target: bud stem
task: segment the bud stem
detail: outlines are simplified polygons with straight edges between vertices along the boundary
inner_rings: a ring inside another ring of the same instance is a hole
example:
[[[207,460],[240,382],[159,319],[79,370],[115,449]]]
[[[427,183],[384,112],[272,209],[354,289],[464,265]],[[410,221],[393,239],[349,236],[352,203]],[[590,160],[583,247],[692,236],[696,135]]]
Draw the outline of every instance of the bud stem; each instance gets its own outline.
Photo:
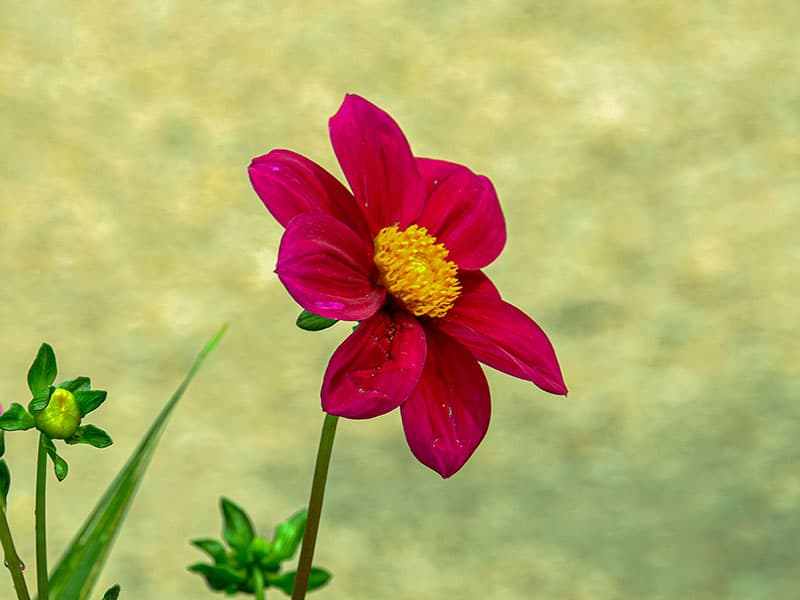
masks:
[[[337,424],[339,417],[326,413],[319,445],[307,515],[307,520],[291,600],[304,600],[306,593],[311,570],[314,550],[319,524],[327,476]]]
[[[253,583],[255,600],[265,600],[264,583],[264,578],[259,566],[257,565],[253,571]]]
[[[30,600],[30,597],[23,574],[20,560],[16,551],[6,516],[5,507],[0,500],[0,539],[3,549],[7,566],[10,571],[16,593],[18,600]]]
[[[46,534],[46,479],[47,457],[44,434],[40,432],[36,474],[35,507],[35,532],[38,600],[49,600]]]

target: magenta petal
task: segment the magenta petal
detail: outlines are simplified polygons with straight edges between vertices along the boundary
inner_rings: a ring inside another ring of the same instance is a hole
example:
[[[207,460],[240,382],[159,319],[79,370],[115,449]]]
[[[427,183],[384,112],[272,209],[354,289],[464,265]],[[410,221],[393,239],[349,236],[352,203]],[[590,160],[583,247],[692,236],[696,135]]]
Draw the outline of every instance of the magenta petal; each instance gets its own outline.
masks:
[[[443,161],[417,158],[417,163],[425,181],[428,194],[419,222],[449,250],[449,259],[454,261],[461,269],[473,270],[485,267],[498,257],[506,242],[506,231],[504,217],[494,187],[489,179],[475,174],[463,166]]]
[[[495,299],[501,299],[499,292],[490,279],[481,271],[460,271],[458,277],[462,287],[462,295],[487,295]]]
[[[512,305],[486,293],[463,293],[445,317],[437,320],[437,325],[471,351],[478,360],[492,367],[509,374],[532,382],[545,391],[565,396],[567,391],[553,347],[542,329],[527,315]]]
[[[351,228],[369,238],[364,220],[352,194],[334,177],[319,165],[299,154],[286,150],[273,150],[268,154],[255,158],[248,169],[250,179],[254,189],[264,204],[280,224],[285,227],[295,215],[309,213],[322,213],[331,215],[348,224]]]
[[[375,267],[372,258],[372,248],[359,236],[339,220],[325,214],[302,214],[293,218],[289,223],[280,244],[276,272],[291,296],[305,309],[317,315],[333,319],[352,320],[362,320],[375,314],[384,302],[385,290],[373,283],[376,278]]]
[[[415,390],[401,408],[402,421],[407,441],[412,452],[419,461],[437,472],[445,479],[459,470],[475,450],[485,435],[488,428],[491,410],[489,387],[482,369],[468,350],[451,338],[432,328],[426,328],[428,351],[424,370]]]
[[[333,148],[349,184],[373,234],[377,233],[381,228],[398,223],[401,230],[412,224],[420,213],[424,199],[424,185],[408,143],[400,128],[388,114],[368,101],[356,95],[347,95],[340,109],[329,121],[329,129]]]
[[[406,400],[416,386],[422,372],[426,355],[426,339],[424,330],[417,320],[404,311],[381,311],[360,324],[356,330],[339,346],[331,358],[324,377],[321,394],[323,409],[328,413],[354,419],[364,419],[384,414],[396,408]]]

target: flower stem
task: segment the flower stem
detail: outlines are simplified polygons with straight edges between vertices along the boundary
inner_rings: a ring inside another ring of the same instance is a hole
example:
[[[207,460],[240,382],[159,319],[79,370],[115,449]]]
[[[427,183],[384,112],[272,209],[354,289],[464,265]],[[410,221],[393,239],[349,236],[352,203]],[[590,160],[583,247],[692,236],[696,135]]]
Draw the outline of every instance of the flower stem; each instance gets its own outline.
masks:
[[[47,452],[43,433],[40,433],[36,474],[35,507],[35,531],[38,600],[49,600],[47,557],[46,532],[46,480]]]
[[[292,596],[292,600],[304,600],[308,586],[314,550],[319,524],[325,488],[335,434],[339,417],[326,413],[322,429],[315,467],[312,486],[307,513],[307,519]]]
[[[264,580],[263,575],[259,567],[257,565],[253,572],[253,584],[255,599],[258,600],[265,600],[264,584]]]
[[[30,596],[22,572],[23,567],[15,548],[5,512],[5,507],[1,499],[0,501],[0,541],[2,545],[5,557],[5,561],[10,571],[16,593],[18,600],[30,600]]]

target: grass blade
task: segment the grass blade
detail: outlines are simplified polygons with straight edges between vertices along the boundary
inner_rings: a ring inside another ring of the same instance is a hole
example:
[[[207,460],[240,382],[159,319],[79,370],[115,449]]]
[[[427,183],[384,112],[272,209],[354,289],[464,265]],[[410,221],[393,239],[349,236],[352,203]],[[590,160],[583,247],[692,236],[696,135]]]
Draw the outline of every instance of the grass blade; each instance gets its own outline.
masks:
[[[87,600],[110,552],[113,542],[124,519],[172,411],[207,356],[219,342],[228,327],[224,324],[201,351],[182,382],[151,426],[129,460],[108,488],[66,550],[50,577],[50,597],[62,600]]]

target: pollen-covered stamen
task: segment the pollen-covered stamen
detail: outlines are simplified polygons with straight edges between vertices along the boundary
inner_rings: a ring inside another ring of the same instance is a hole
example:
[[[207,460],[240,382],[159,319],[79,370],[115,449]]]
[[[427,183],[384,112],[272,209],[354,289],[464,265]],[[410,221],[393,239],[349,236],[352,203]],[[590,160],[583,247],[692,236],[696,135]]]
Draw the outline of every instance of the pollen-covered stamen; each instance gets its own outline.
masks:
[[[437,242],[435,237],[429,234],[426,228],[412,225],[402,232],[396,226],[384,227],[377,235],[374,240],[375,251],[374,260],[381,277],[380,282],[394,298],[399,300],[414,316],[442,317],[450,310],[462,290],[457,275],[459,267],[453,262],[446,259],[450,251],[442,244]]]

